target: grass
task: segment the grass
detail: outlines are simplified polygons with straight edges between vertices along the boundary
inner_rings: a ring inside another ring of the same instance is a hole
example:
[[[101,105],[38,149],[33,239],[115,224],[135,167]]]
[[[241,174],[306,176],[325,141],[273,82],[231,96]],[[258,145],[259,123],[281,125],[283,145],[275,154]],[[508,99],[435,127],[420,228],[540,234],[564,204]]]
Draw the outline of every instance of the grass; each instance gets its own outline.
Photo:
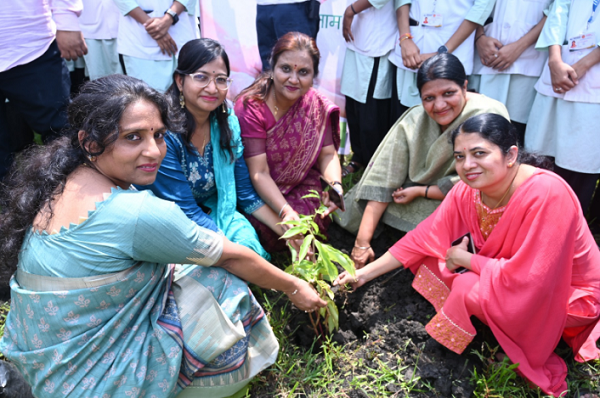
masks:
[[[252,383],[251,392],[246,396],[253,396],[257,394],[281,397],[294,397],[298,396],[313,397],[348,397],[352,391],[359,391],[368,397],[406,396],[424,386],[420,385],[420,378],[414,376],[416,368],[411,372],[407,372],[409,366],[405,365],[400,352],[391,355],[379,354],[377,348],[386,344],[384,340],[365,335],[365,342],[352,343],[344,346],[327,339],[320,347],[316,347],[317,339],[309,350],[293,344],[290,338],[294,333],[289,330],[290,321],[292,314],[288,307],[290,304],[284,296],[276,293],[263,293],[261,300],[275,334],[280,344],[280,350],[277,362],[270,368],[260,374]]]

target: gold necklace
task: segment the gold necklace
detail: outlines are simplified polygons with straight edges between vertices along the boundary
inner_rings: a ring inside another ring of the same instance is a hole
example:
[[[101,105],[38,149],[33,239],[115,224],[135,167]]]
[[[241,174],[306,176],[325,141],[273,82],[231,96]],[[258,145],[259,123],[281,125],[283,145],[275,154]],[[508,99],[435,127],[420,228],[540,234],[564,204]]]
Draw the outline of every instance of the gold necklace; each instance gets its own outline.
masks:
[[[274,89],[273,90],[273,106],[275,109],[274,115],[275,117],[277,116],[279,111],[279,107],[277,105],[277,98]]]
[[[510,191],[513,185],[515,179],[518,174],[520,166],[520,163],[519,166],[518,166],[515,174],[508,188],[505,192],[501,198],[493,208],[491,208],[491,210],[495,210],[502,202]],[[480,190],[481,200],[483,204],[483,202],[482,193]]]

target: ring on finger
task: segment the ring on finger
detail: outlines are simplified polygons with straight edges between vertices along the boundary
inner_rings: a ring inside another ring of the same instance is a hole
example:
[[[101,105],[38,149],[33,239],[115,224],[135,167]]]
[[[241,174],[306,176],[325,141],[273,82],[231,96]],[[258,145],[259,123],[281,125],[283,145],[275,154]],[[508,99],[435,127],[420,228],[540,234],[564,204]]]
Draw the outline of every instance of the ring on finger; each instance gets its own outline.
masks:
[[[495,52],[494,57],[497,58],[498,56],[497,52],[496,54]]]

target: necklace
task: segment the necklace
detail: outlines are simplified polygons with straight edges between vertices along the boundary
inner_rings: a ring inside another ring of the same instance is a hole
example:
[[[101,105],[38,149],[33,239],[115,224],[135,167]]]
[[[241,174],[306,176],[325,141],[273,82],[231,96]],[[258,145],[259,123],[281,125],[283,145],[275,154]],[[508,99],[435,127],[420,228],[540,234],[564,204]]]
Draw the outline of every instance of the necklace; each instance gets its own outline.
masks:
[[[505,192],[501,198],[493,208],[491,208],[491,210],[495,210],[502,202],[510,191],[513,185],[515,179],[518,174],[520,166],[520,163],[519,166],[517,168],[515,175],[514,175],[508,188]],[[481,200],[483,204],[483,200],[481,191],[480,190]]]
[[[276,94],[274,90],[274,88],[272,92],[273,94],[273,102],[274,112],[274,116],[277,117],[279,111],[279,107],[277,105],[277,99]]]

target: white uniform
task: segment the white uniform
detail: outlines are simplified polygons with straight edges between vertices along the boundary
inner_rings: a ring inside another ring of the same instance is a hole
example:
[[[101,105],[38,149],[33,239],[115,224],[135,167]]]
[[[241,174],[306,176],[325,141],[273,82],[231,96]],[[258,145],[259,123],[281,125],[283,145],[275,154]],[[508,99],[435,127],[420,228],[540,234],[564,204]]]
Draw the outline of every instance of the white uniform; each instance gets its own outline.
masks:
[[[162,17],[167,9],[173,4],[173,0],[114,0],[121,13],[117,41],[117,50],[123,57],[127,74],[143,80],[156,89],[163,92],[167,90],[172,82],[172,74],[177,64],[177,55],[171,56],[162,53],[157,43],[146,31],[144,27],[133,18],[127,15],[132,10],[139,6],[150,17]],[[179,14],[179,22],[169,28],[168,32],[176,43],[178,49],[191,40],[199,37],[198,27],[193,12],[196,8],[193,0],[177,0],[193,13],[191,15],[186,11]]]
[[[411,26],[410,31],[414,42],[420,50],[421,54],[436,52],[456,31],[465,19],[473,22],[482,25],[491,13],[495,0],[455,0],[451,1],[435,0],[415,0],[410,3],[410,18],[418,22],[418,26]],[[403,65],[400,45],[396,46],[394,51],[389,57],[390,62],[397,66],[397,75],[398,97],[402,105],[410,107],[421,104],[421,101],[416,84],[416,70],[407,68]],[[463,63],[467,75],[471,74],[473,69],[474,39],[475,31],[452,53]],[[441,27],[425,26],[436,21],[441,22]],[[396,8],[408,3],[408,1],[396,1]],[[398,32],[396,43],[399,39]]]
[[[595,174],[600,173],[600,157],[598,153],[600,146],[600,134],[598,134],[598,118],[600,114],[600,62],[591,67],[574,88],[565,93],[556,93],[552,87],[549,68],[547,62],[535,87],[537,93],[532,109],[525,137],[525,145],[528,150],[555,157],[556,164],[565,169],[581,173]],[[574,0],[556,0],[553,6],[536,47],[543,48],[558,44],[562,45],[562,62],[572,65],[592,51],[598,51],[597,46],[600,39],[600,7],[589,24],[588,21],[592,15],[592,1]],[[577,36],[595,34],[595,39],[592,48],[570,51],[574,40],[577,47]]]
[[[117,49],[117,39],[119,19],[120,17],[119,10],[113,0],[83,0],[83,11],[79,19],[82,32],[88,47],[88,54],[84,55],[85,65],[90,79],[93,80],[110,74],[123,73],[119,60]]]
[[[513,121],[525,124],[528,119],[536,92],[534,86],[540,75],[547,58],[547,52],[536,50],[532,43],[510,67],[503,71],[484,66],[481,62],[479,55],[475,47],[473,75],[469,79],[469,88],[473,89],[480,93],[497,100],[505,104]],[[484,34],[489,37],[495,38],[505,45],[516,42],[536,26],[543,17],[552,0],[531,1],[513,0],[497,0],[493,14],[493,22],[484,27]]]

